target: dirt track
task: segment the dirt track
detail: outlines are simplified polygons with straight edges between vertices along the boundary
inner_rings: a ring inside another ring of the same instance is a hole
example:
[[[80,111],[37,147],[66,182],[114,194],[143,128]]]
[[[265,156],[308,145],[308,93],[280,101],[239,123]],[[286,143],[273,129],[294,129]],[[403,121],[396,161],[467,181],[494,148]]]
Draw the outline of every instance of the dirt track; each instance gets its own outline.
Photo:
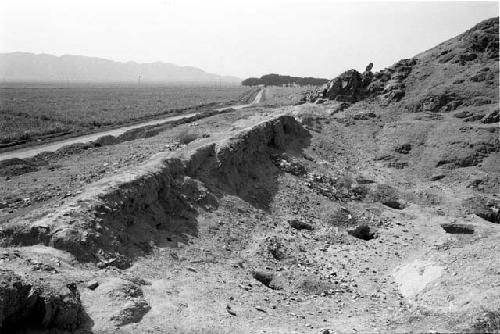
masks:
[[[66,146],[94,142],[99,140],[99,138],[109,136],[118,137],[130,131],[153,126],[158,126],[177,121],[187,120],[191,118],[196,118],[202,115],[201,113],[192,113],[184,115],[173,116],[162,119],[147,121],[130,126],[126,126],[111,130],[91,134],[69,139],[59,141],[48,144],[44,144],[33,147],[19,149],[12,151],[0,153],[0,161],[12,159],[24,159],[31,158],[41,153],[48,152],[54,152]],[[263,88],[257,94],[252,102],[248,104],[242,104],[215,109],[218,111],[223,111],[229,109],[241,109],[259,103],[263,93]]]

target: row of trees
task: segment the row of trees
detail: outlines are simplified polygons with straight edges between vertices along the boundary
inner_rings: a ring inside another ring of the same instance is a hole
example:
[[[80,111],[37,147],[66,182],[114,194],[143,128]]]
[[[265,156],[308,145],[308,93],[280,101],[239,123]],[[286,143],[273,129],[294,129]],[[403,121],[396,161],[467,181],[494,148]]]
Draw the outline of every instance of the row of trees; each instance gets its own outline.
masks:
[[[258,78],[252,77],[246,79],[242,81],[242,85],[247,86],[265,85],[266,86],[276,86],[291,85],[295,84],[300,86],[315,85],[322,85],[328,82],[327,79],[308,77],[297,77],[287,76],[276,74],[268,74]]]

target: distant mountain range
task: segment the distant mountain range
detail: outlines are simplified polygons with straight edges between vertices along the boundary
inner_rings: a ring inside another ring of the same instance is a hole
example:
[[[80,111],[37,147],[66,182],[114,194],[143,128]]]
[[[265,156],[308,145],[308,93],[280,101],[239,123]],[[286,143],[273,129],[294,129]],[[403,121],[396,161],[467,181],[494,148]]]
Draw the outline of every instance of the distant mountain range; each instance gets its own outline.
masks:
[[[120,62],[99,58],[74,55],[64,55],[59,57],[53,55],[16,52],[0,54],[0,82],[32,82],[52,82],[56,81],[77,82],[139,82],[152,82],[156,83],[181,82],[211,82],[240,83],[241,79],[236,77],[222,76],[206,72],[198,68],[187,66],[180,66],[168,63],[157,62],[153,63]]]

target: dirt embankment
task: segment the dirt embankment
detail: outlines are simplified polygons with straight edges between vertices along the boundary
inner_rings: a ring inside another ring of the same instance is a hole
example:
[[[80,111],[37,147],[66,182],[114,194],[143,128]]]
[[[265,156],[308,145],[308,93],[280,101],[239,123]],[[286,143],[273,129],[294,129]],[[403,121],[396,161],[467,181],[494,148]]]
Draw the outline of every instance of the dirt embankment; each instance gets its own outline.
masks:
[[[279,116],[246,129],[234,136],[223,136],[215,141],[211,138],[179,152],[158,154],[145,164],[118,175],[107,178],[89,186],[82,194],[64,203],[56,212],[48,213],[33,212],[27,217],[17,219],[1,227],[0,234],[3,246],[43,244],[71,252],[79,261],[98,262],[100,266],[112,265],[123,268],[128,266],[131,260],[150,251],[153,244],[159,245],[167,243],[175,238],[185,240],[190,236],[197,236],[195,220],[197,207],[202,207],[206,209],[217,206],[217,196],[222,192],[234,193],[257,203],[263,198],[248,186],[258,182],[265,182],[265,178],[259,178],[263,173],[259,171],[266,163],[270,164],[269,155],[272,151],[284,148],[288,143],[306,137],[306,132],[291,116]]]

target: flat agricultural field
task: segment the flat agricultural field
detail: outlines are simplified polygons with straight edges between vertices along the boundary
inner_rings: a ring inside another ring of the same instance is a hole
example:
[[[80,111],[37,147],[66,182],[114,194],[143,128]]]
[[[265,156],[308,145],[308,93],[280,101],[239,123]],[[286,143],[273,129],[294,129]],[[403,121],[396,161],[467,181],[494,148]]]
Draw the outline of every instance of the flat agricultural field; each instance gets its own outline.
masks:
[[[238,86],[231,86],[219,87],[215,86],[169,85],[150,85],[146,86],[128,85],[103,86],[93,85],[66,85],[62,87],[51,85],[32,85],[28,86],[14,85],[0,85],[0,146],[4,146],[49,138],[67,134],[78,134],[95,131],[104,126],[112,126],[152,118],[156,116],[192,112],[191,108],[239,101],[248,97],[250,88]]]

